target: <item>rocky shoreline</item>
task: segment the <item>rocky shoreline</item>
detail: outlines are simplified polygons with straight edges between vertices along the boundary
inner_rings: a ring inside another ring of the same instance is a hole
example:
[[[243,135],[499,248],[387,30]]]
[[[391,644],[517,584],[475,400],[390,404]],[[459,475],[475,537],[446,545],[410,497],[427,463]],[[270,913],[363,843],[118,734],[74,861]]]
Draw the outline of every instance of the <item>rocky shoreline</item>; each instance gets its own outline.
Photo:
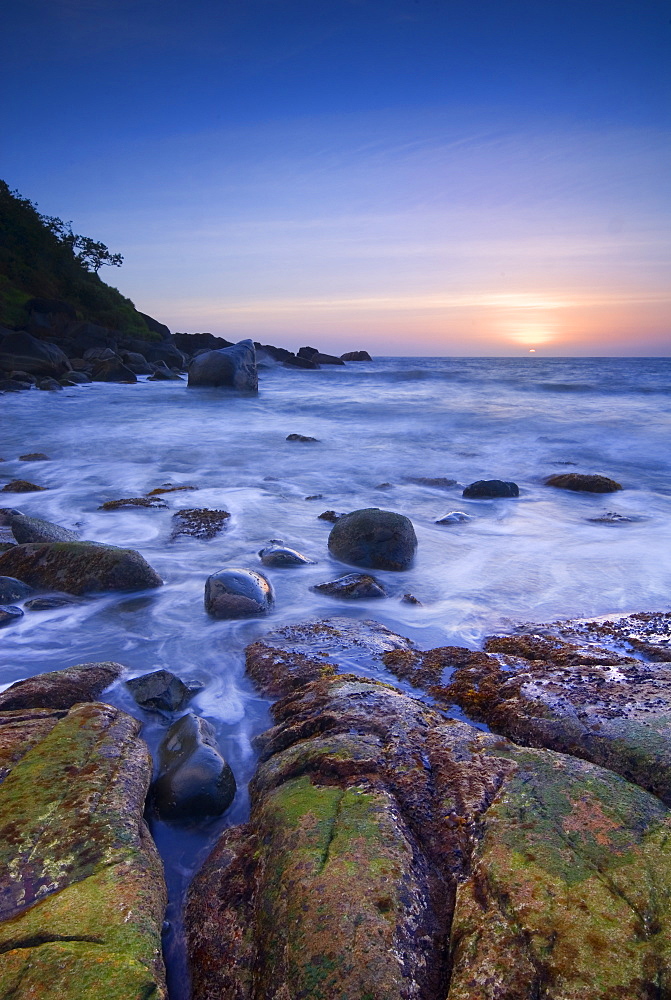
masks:
[[[251,787],[249,822],[225,831],[189,890],[186,921],[194,1000],[364,997],[433,1000],[662,997],[671,989],[669,950],[671,914],[670,785],[671,731],[668,720],[670,612],[521,628],[511,635],[490,637],[481,652],[452,646],[424,651],[379,623],[332,618],[277,629],[247,648],[247,673],[262,694],[273,699],[274,727],[256,739],[260,759]],[[2,899],[0,995],[16,998],[50,995],[81,997],[105,996],[123,999],[166,996],[160,948],[165,892],[158,858],[143,818],[153,768],[136,719],[100,700],[104,688],[125,683],[121,664],[87,664],[16,683],[0,694]],[[447,715],[455,704],[489,727],[484,731]],[[193,718],[179,698],[162,706],[177,719]],[[401,688],[371,678],[383,668],[400,680]]]

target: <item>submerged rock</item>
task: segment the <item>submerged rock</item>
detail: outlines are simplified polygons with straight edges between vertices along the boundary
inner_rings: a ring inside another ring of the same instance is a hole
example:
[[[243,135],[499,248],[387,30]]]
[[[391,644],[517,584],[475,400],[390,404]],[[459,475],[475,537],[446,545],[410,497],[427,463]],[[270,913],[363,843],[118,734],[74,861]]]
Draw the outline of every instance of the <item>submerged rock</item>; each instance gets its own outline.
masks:
[[[157,497],[151,496],[146,497],[130,498],[123,498],[118,500],[108,501],[99,506],[97,510],[112,510],[142,508],[167,509],[169,504]]]
[[[105,382],[124,383],[133,384],[137,382],[137,377],[135,373],[131,368],[124,365],[120,358],[114,356],[113,358],[96,361],[91,374],[92,381]]]
[[[172,540],[182,535],[205,539],[212,539],[225,527],[227,520],[231,517],[230,513],[224,510],[203,509],[181,509],[173,515],[173,526],[171,536]]]
[[[372,576],[363,574],[351,573],[332,581],[313,586],[311,590],[336,598],[351,600],[356,599],[383,598],[388,596],[382,584]]]
[[[71,595],[63,594],[56,594],[47,596],[37,597],[26,602],[25,607],[27,610],[36,611],[56,609],[78,603],[76,598]]]
[[[270,567],[280,568],[293,567],[303,565],[314,565],[315,561],[308,558],[298,551],[285,545],[282,539],[272,539],[261,549],[258,554],[263,564]]]
[[[258,379],[254,344],[252,340],[243,340],[233,346],[206,352],[193,358],[188,368],[188,386],[228,387],[243,391],[258,392]]]
[[[203,688],[203,684],[188,685],[168,670],[162,669],[126,681],[126,685],[140,707],[150,710],[171,712],[180,710]]]
[[[1,492],[23,493],[30,492],[45,491],[47,488],[32,483],[24,480],[15,480],[3,486]]]
[[[331,510],[327,510],[318,515],[318,519],[320,519],[334,523],[341,518],[345,516],[345,512],[338,512]]]
[[[50,459],[46,454],[42,453],[34,452],[36,453],[29,453],[19,456],[19,461],[45,461]]]
[[[4,711],[0,713],[0,764],[6,776],[0,785],[0,993],[4,997],[56,997],[60,1000],[91,1000],[102,995],[111,998],[166,998],[161,946],[161,930],[166,900],[161,863],[143,819],[144,802],[151,774],[151,758],[144,743],[136,737],[140,723],[109,705],[78,704],[69,711],[42,709]]]
[[[399,571],[408,569],[412,563],[417,545],[417,540],[411,520],[400,514],[375,508],[368,508],[355,511],[338,518],[329,536],[328,549],[334,557],[344,562],[368,568]]]
[[[0,576],[0,604],[8,604],[20,600],[24,600],[30,596],[34,589],[22,581],[12,577],[6,576]]]
[[[286,441],[295,442],[301,442],[305,443],[314,442],[318,442],[317,438],[296,433],[291,433],[286,437]]]
[[[383,997],[387,1000],[418,1000],[422,998],[531,1000],[535,997],[644,1000],[671,987],[671,971],[664,955],[671,917],[667,902],[671,890],[670,815],[658,800],[607,771],[571,757],[525,748],[443,716],[386,685],[347,674],[323,677],[304,685],[273,707],[276,726],[260,738],[261,764],[250,786],[252,808],[249,823],[226,832],[192,884],[187,900],[187,929],[195,996],[200,999],[276,997]],[[644,933],[640,914],[653,921],[654,932]]]
[[[635,523],[645,520],[645,517],[636,515],[625,515],[614,512],[607,512],[597,517],[589,518],[585,519],[592,523],[618,524],[627,523]]]
[[[16,623],[24,616],[24,611],[17,606],[9,605],[0,605],[0,628]]]
[[[137,551],[94,542],[55,542],[51,543],[32,543],[14,546],[0,555],[0,573],[14,576],[35,588],[62,591],[77,595],[92,592],[110,591],[141,590],[162,585],[160,577]]]
[[[77,541],[78,537],[76,533],[46,520],[18,513],[14,513],[8,516],[8,522],[17,543],[21,544],[34,542]]]
[[[11,710],[44,708],[53,709],[68,709],[80,702],[90,702],[96,700],[102,692],[116,681],[125,672],[125,667],[118,662],[106,661],[85,663],[59,670],[42,673],[23,680],[17,681],[0,694],[0,712]]]
[[[462,495],[466,498],[513,498],[519,496],[519,487],[513,482],[497,480],[481,480],[471,484],[464,489]]]
[[[443,517],[434,522],[437,524],[450,525],[452,524],[465,523],[472,520],[472,516],[460,511],[451,511]]]
[[[151,789],[151,801],[159,816],[167,820],[193,820],[209,816],[217,816],[224,812],[232,802],[236,789],[235,779],[231,769],[218,750],[214,728],[205,720],[189,713],[178,720],[170,727],[159,748],[159,774]]]
[[[212,616],[218,618],[237,618],[268,614],[274,602],[274,594],[271,584],[261,573],[243,568],[227,568],[209,576],[205,585],[205,609]]]
[[[598,475],[588,475],[576,473],[563,473],[548,477],[545,481],[545,485],[572,491],[599,493],[608,493],[618,491],[623,488],[620,484],[610,478]]]
[[[403,476],[404,482],[440,489],[448,489],[457,485],[457,480],[444,477],[425,477]]]

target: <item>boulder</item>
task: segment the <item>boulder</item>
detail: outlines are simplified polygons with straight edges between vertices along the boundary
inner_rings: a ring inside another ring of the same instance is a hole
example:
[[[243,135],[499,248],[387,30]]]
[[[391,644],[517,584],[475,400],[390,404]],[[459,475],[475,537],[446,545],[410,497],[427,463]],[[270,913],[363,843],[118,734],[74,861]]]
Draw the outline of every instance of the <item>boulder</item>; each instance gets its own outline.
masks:
[[[188,375],[188,385],[199,387],[204,386],[227,387],[242,391],[258,392],[258,380],[254,345],[251,340],[243,340],[234,346],[204,353],[194,358],[189,366]]]
[[[197,333],[193,334],[181,333],[175,333],[172,337],[173,343],[180,352],[188,357],[193,356],[196,352],[206,350],[204,351],[216,350],[233,346],[232,343],[224,338],[218,337],[210,333]]]
[[[19,580],[8,576],[0,576],[0,604],[10,604],[15,601],[24,600],[29,597],[33,590],[30,586]]]
[[[348,352],[340,356],[344,362],[350,361],[371,361],[373,360],[366,350]]]
[[[306,359],[307,360],[311,360],[315,359],[319,352],[317,348],[306,346],[300,348],[297,352],[297,357]]]
[[[221,815],[232,802],[236,791],[236,784],[233,772],[218,750],[214,728],[205,720],[188,713],[171,725],[159,748],[158,755],[159,772],[151,790],[151,802],[159,817],[166,820],[195,820],[205,817]]]
[[[622,486],[612,479],[598,475],[590,475],[575,473],[563,473],[550,476],[545,481],[545,485],[571,491],[598,493],[608,493],[621,490]]]
[[[153,372],[148,381],[183,380],[181,376],[166,365],[164,361],[160,361],[153,365]]]
[[[418,1000],[422,998],[531,1000],[535,997],[646,1000],[671,988],[666,942],[670,928],[671,859],[666,846],[671,830],[670,814],[657,799],[606,770],[569,757],[522,747],[442,715],[390,687],[348,673],[306,683],[272,707],[276,725],[258,740],[262,760],[250,786],[250,822],[225,833],[189,888],[186,921],[195,996],[200,999],[273,997],[383,997],[387,1000]]]
[[[351,573],[329,582],[313,586],[311,589],[316,592],[325,594],[332,597],[349,600],[359,599],[383,598],[388,596],[384,586],[372,576],[363,574]]]
[[[334,557],[344,562],[368,568],[399,571],[408,569],[412,563],[417,546],[416,536],[411,520],[400,514],[376,508],[369,508],[354,511],[339,518],[330,532],[328,543],[329,550]]]
[[[170,341],[166,341],[159,343],[147,343],[142,345],[142,352],[149,363],[157,363],[164,362],[168,368],[181,371],[185,369],[186,365],[186,359],[183,353]]]
[[[51,378],[43,378],[38,381],[37,388],[43,391],[61,391],[64,387],[61,382]]]
[[[24,616],[24,611],[16,606],[8,605],[0,605],[0,628],[5,627],[9,625],[14,624]]]
[[[224,510],[212,510],[205,508],[201,509],[181,509],[174,514],[172,519],[173,523],[171,535],[171,541],[180,536],[188,536],[203,539],[210,539],[215,537],[225,526],[231,514]]]
[[[403,476],[405,482],[411,483],[438,489],[449,489],[453,487],[457,484],[457,480],[444,477],[425,477]],[[391,484],[382,484],[376,488],[381,488]]]
[[[0,712],[23,709],[71,709],[75,704],[95,701],[103,691],[115,682],[125,672],[125,667],[117,662],[108,661],[85,663],[59,670],[42,673],[16,682],[0,693]]]
[[[303,443],[318,442],[317,438],[296,433],[290,433],[285,440],[291,442],[301,442]]]
[[[334,523],[341,518],[345,516],[345,512],[338,512],[331,510],[327,510],[318,515],[318,519],[321,519],[329,522]]]
[[[137,735],[140,723],[111,706],[89,702],[65,710],[25,709],[0,712],[0,772],[6,775],[0,786],[0,991],[2,997],[56,997],[60,1000],[95,1000],[101,996],[123,999],[147,997],[163,1000],[167,996],[161,952],[161,931],[166,901],[161,863],[142,816],[152,767],[150,753]]]
[[[142,508],[167,509],[168,505],[165,501],[157,497],[148,497],[127,498],[123,498],[116,500],[108,501],[99,506],[98,509],[108,511],[112,510]]]
[[[26,602],[24,606],[26,610],[35,611],[53,610],[78,603],[78,599],[71,595],[57,593],[46,596],[36,597]]]
[[[144,356],[140,353],[127,351],[123,351],[120,355],[122,363],[132,371],[135,375],[149,375],[153,374],[154,368],[149,364]]]
[[[30,374],[57,378],[70,370],[70,364],[68,358],[60,348],[55,345],[40,340],[23,331],[6,335],[0,342],[0,370],[8,371],[21,370]]]
[[[320,365],[314,360],[293,355],[283,359],[283,366],[293,368],[313,370],[319,369]]]
[[[140,707],[150,710],[171,712],[181,710],[191,698],[203,688],[203,684],[187,685],[171,672],[165,669],[161,669],[127,681],[126,685]]]
[[[122,360],[115,350],[111,347],[95,346],[86,349],[83,354],[84,360],[93,362],[106,361],[118,361]]]
[[[93,381],[104,382],[127,383],[131,384],[137,382],[137,377],[133,371],[128,367],[124,365],[118,357],[117,357],[96,362],[91,375]]]
[[[513,498],[519,496],[519,487],[513,482],[497,480],[481,480],[471,484],[464,489],[462,495],[466,498]]]
[[[75,384],[87,384],[92,382],[91,376],[85,372],[81,371],[74,371],[69,372],[67,377],[69,382]]]
[[[13,378],[5,379],[0,378],[0,392],[19,392],[28,390],[32,388],[32,384],[28,382],[24,382]]]
[[[49,456],[43,453],[39,452],[32,452],[19,456],[19,461],[42,461],[49,460]]]
[[[22,544],[36,542],[56,542],[77,541],[78,537],[76,533],[41,518],[33,517],[20,513],[9,514],[8,522],[17,543]]]
[[[268,614],[274,602],[274,594],[271,584],[262,574],[252,570],[241,568],[227,568],[216,573],[207,578],[205,586],[205,610],[214,618],[238,618]]]
[[[156,587],[162,585],[160,577],[137,551],[94,542],[69,542],[33,543],[14,546],[0,555],[0,574],[14,576],[33,587],[41,589],[62,591],[77,595],[93,592],[112,591],[133,591]]]
[[[263,564],[270,567],[283,568],[305,565],[314,565],[315,561],[308,558],[298,551],[288,546],[280,539],[271,539],[259,552],[258,554]]]
[[[4,486],[0,492],[13,493],[24,493],[31,492],[44,491],[48,488],[37,485],[25,480],[14,480]]]
[[[70,323],[63,333],[67,338],[69,350],[73,358],[81,358],[88,349],[94,347],[111,348],[116,352],[117,339],[111,330],[98,324],[86,321]]]

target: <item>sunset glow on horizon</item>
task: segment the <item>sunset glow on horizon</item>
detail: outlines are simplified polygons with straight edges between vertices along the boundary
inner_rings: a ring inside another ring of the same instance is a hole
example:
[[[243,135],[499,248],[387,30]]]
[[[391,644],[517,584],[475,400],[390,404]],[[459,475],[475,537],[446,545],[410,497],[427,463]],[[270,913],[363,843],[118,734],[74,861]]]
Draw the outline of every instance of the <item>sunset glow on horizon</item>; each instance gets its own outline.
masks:
[[[100,274],[140,307],[177,331],[209,331],[235,341],[247,337],[293,349],[310,342],[333,354],[362,347],[377,355],[629,355],[671,354],[669,127],[671,100],[667,43],[671,27],[654,0],[609,5],[604,0],[501,4],[479,0],[467,10],[447,0],[324,0],[319,9],[304,0],[248,0],[247,7],[197,0],[190,14],[153,0],[31,1],[13,14],[15,32],[32,40],[36,71],[5,115],[5,132],[16,140],[4,154],[1,176],[48,214],[59,215],[126,256],[121,272]],[[82,92],[79,82],[95,64],[101,91]],[[38,132],[49,151],[48,167],[29,141]],[[6,67],[11,72],[16,50],[7,48]]]

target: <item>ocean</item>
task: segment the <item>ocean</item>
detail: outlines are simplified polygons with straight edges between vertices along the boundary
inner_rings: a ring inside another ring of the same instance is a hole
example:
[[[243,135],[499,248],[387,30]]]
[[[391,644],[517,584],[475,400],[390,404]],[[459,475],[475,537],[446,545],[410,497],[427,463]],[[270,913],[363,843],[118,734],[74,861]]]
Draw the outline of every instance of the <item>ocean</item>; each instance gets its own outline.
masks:
[[[56,392],[15,393],[2,396],[1,482],[23,477],[49,488],[45,493],[5,494],[5,504],[76,530],[84,538],[138,549],[163,578],[166,586],[149,593],[105,595],[52,611],[30,612],[0,633],[0,686],[38,672],[89,661],[118,660],[134,675],[161,668],[206,685],[191,707],[212,721],[240,787],[233,806],[223,819],[192,830],[155,824],[154,833],[165,860],[172,901],[167,942],[173,1000],[186,996],[179,938],[179,899],[222,826],[244,821],[248,808],[246,784],[256,764],[252,738],[270,724],[269,706],[244,675],[244,647],[273,627],[334,614],[376,619],[425,648],[452,643],[477,648],[486,635],[523,623],[670,608],[671,604],[671,358],[551,359],[535,358],[385,358],[310,371],[269,368],[261,370],[259,396],[243,396],[216,389],[188,389],[185,382],[97,383]],[[313,592],[311,587],[352,570],[328,556],[329,522],[317,518],[325,509],[341,512],[374,506],[403,513],[412,519],[419,542],[415,564],[407,573],[374,572],[391,594],[387,599],[346,602]],[[275,612],[265,619],[214,621],[203,610],[205,577],[229,565],[265,571],[276,592]],[[224,508],[232,515],[222,533],[212,540],[170,539],[173,512],[192,507]],[[570,471],[605,475],[622,483],[623,491],[607,495],[566,492],[543,485],[549,475]],[[317,562],[297,569],[264,569],[256,553],[270,538],[279,538]],[[163,495],[170,509],[98,510],[108,500],[140,496],[167,483],[198,488]],[[475,480],[496,478],[518,483],[517,499],[466,500],[462,488]],[[144,736],[155,749],[167,722],[146,715]],[[121,685],[110,700],[142,715]],[[470,519],[444,526],[434,523],[454,510]],[[29,463],[18,460],[26,452],[45,452],[50,461]],[[455,486],[425,485],[419,478],[456,480]],[[286,441],[291,433],[316,437],[312,443]],[[611,512],[628,520],[599,520]],[[403,603],[406,592],[422,603]]]

